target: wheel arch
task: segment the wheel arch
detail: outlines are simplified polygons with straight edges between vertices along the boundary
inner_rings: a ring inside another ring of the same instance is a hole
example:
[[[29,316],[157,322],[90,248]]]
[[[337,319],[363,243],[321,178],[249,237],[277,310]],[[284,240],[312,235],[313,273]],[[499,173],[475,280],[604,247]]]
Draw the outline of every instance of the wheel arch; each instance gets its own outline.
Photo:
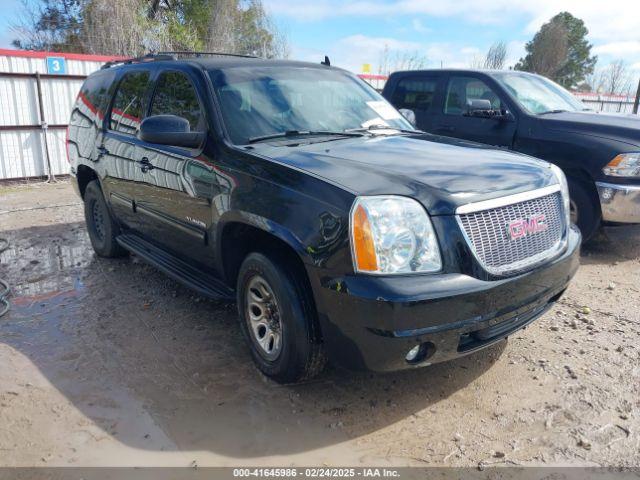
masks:
[[[227,219],[221,223],[217,237],[216,248],[219,258],[219,265],[226,282],[233,287],[236,281],[238,272],[243,259],[251,252],[258,252],[290,262],[298,269],[304,272],[308,282],[308,277],[304,264],[307,257],[302,243],[296,236],[283,226],[275,222],[252,215],[243,215],[239,214]]]
[[[251,222],[236,219],[225,222],[221,227],[217,245],[225,281],[234,289],[242,263],[249,254],[255,252],[263,254],[293,272],[301,284],[302,291],[306,293],[307,310],[312,317],[311,334],[316,342],[322,342],[322,331],[318,317],[315,296],[305,264],[307,257],[301,244],[291,232],[272,222],[267,222],[269,229],[263,228],[264,222],[259,226]]]
[[[81,164],[77,167],[76,178],[77,182],[79,191],[82,199],[84,199],[86,188],[89,183],[94,180],[99,181],[99,177],[95,170],[90,167],[83,164]]]

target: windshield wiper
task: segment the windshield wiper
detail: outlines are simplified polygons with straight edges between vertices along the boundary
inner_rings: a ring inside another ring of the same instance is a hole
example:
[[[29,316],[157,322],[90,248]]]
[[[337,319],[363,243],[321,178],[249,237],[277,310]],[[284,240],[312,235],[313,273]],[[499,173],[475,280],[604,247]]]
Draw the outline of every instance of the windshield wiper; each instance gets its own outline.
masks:
[[[248,143],[252,143],[272,139],[305,136],[334,136],[357,137],[362,136],[361,133],[346,131],[341,132],[337,131],[311,131],[291,130],[253,137],[248,138]]]
[[[423,134],[427,132],[419,130],[410,130],[393,127],[388,125],[378,124],[374,124],[367,127],[354,128],[350,129],[346,129],[345,132],[349,133],[356,132],[369,132],[375,130],[394,130],[402,133],[415,134]]]
[[[538,115],[552,114],[559,113],[564,113],[568,111],[569,110],[563,109],[553,109],[555,110],[544,111],[539,113]]]

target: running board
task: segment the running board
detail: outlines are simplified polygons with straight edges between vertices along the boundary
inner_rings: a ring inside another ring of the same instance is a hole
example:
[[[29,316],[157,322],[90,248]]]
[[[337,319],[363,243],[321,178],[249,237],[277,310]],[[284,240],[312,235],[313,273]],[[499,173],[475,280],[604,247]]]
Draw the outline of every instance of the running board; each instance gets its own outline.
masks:
[[[218,278],[191,265],[134,234],[122,234],[115,239],[123,247],[141,258],[174,279],[202,295],[212,299],[224,301],[235,301],[234,291],[225,284]]]

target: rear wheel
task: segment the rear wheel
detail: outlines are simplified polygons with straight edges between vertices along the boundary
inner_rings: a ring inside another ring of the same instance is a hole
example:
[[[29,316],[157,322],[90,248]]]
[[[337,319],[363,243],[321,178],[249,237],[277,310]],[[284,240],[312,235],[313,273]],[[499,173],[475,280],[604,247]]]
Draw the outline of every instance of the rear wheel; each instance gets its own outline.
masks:
[[[601,216],[597,195],[584,184],[575,180],[568,180],[570,194],[571,222],[576,224],[581,231],[584,243],[591,239],[596,232],[600,224]]]
[[[243,262],[238,276],[237,287],[237,301],[242,330],[248,342],[253,360],[261,372],[280,383],[291,383],[309,379],[322,371],[326,362],[322,346],[317,337],[317,325],[309,292],[292,268],[288,268],[284,261],[275,261],[261,253],[251,253]]]
[[[85,219],[90,240],[95,251],[99,256],[106,257],[118,257],[126,255],[128,252],[117,243],[116,238],[120,231],[118,225],[112,217],[104,199],[104,196],[97,180],[89,182],[85,190],[84,201]]]

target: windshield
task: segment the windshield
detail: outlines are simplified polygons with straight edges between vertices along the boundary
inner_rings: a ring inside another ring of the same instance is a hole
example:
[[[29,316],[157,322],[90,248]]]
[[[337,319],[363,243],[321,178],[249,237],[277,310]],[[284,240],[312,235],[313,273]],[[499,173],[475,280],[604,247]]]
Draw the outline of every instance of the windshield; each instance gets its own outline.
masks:
[[[365,128],[375,125],[384,125],[399,129],[413,130],[411,124],[377,92],[353,75],[334,69],[274,66],[270,67],[238,67],[210,73],[221,106],[222,114],[227,130],[234,144],[248,144],[250,139],[286,132],[343,132],[350,129]]]
[[[540,114],[557,111],[578,111],[587,110],[584,104],[577,99],[569,92],[559,85],[541,76],[508,72],[495,73],[495,78],[512,94],[521,106],[530,112],[536,114]]]

